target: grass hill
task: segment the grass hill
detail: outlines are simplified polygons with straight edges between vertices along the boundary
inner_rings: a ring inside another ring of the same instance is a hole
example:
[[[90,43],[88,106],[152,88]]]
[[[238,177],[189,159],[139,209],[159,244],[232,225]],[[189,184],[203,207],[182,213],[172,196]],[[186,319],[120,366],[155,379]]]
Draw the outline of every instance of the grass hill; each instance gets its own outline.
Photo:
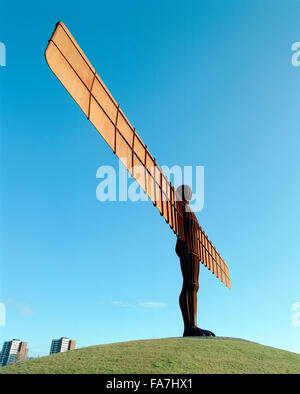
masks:
[[[235,373],[257,373],[261,374],[282,373],[300,373],[300,354],[293,353],[238,339],[220,338],[197,338],[170,338],[134,341],[93,346],[29,360],[0,368],[0,374],[32,374],[117,374],[121,373],[132,374],[159,374],[163,373],[168,374]]]

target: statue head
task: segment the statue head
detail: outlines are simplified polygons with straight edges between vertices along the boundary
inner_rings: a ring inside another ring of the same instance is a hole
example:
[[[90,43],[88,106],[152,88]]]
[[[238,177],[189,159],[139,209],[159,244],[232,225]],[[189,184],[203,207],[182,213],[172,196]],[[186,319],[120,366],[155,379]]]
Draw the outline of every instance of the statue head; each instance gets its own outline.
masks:
[[[178,193],[180,200],[188,204],[189,202],[192,198],[192,189],[187,185],[180,185],[176,190],[177,194]]]

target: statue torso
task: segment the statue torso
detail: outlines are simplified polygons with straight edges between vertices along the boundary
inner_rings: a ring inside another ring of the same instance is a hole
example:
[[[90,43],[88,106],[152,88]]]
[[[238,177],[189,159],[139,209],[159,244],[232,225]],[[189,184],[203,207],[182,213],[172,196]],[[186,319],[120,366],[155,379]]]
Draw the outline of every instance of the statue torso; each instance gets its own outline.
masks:
[[[176,250],[177,255],[180,257],[187,253],[191,253],[199,256],[199,250],[197,238],[197,231],[199,227],[198,221],[194,213],[190,210],[188,205],[183,203],[183,217],[184,227],[185,241],[181,241],[179,238],[177,239]]]

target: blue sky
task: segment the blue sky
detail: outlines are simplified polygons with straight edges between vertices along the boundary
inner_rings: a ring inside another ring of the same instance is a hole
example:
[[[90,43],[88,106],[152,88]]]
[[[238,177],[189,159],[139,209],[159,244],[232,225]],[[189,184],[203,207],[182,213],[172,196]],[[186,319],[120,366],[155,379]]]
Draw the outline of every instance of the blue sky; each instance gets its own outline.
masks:
[[[1,8],[0,40],[6,47],[6,67],[0,67],[1,187],[1,228],[0,301],[6,304],[6,326],[0,328],[0,342],[16,338],[27,341],[32,356],[49,354],[51,339],[63,336],[76,339],[78,347],[130,340],[182,336],[183,324],[178,303],[182,282],[179,262],[174,250],[176,238],[150,202],[99,202],[96,198],[97,168],[105,164],[118,169],[117,159],[49,69],[44,58],[44,52],[57,20],[65,23],[160,165],[205,166],[205,208],[197,214],[198,220],[229,266],[232,284],[231,292],[204,267],[200,267],[198,302],[198,325],[222,336],[238,337],[300,353],[300,326],[292,324],[293,304],[300,301],[299,154],[299,95],[300,67],[292,66],[292,43],[300,41],[300,5],[298,1],[168,1],[119,1],[63,2],[54,0],[50,3],[34,2],[5,3]]]

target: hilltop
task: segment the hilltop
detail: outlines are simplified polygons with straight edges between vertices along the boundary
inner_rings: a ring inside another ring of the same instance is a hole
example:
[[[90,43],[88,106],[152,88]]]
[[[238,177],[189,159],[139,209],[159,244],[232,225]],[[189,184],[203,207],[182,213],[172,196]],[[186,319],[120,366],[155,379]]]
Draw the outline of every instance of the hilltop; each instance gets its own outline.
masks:
[[[0,373],[19,374],[122,374],[200,374],[207,373],[212,374],[253,373],[264,374],[279,373],[283,374],[292,373],[300,373],[300,355],[290,352],[239,339],[217,338],[184,338],[169,338],[133,341],[92,346],[29,360],[0,368]]]

